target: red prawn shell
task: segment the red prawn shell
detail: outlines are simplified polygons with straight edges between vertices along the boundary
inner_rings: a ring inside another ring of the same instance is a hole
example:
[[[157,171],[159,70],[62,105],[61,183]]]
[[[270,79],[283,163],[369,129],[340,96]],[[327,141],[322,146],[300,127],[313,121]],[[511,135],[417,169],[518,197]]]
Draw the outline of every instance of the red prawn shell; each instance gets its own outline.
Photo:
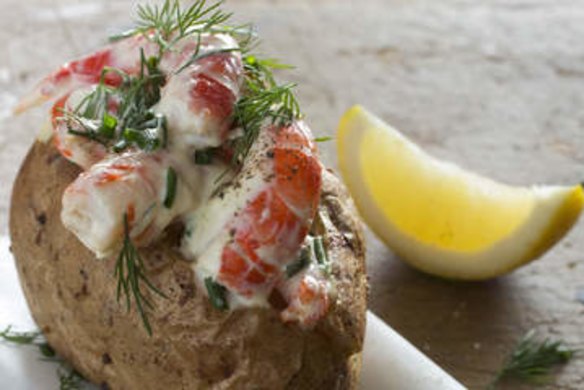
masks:
[[[309,134],[299,122],[285,127],[272,126],[265,130],[270,132],[274,150],[265,154],[267,158],[273,158],[271,179],[263,190],[250,199],[228,227],[232,237],[222,252],[218,281],[232,290],[246,297],[250,297],[259,292],[270,292],[282,277],[284,267],[295,259],[306,236],[317,209],[321,185],[321,167],[317,157]]]

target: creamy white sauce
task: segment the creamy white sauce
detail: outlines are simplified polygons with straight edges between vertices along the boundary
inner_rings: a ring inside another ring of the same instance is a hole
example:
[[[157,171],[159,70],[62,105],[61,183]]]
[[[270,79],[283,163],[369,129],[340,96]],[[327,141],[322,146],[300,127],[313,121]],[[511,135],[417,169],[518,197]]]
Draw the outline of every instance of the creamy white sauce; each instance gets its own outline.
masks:
[[[218,180],[221,176],[224,182],[233,179],[234,172],[225,173],[228,168],[227,164],[215,162],[211,165],[194,165],[192,150],[221,145],[226,140],[221,131],[222,121],[203,111],[194,112],[189,105],[189,92],[192,86],[193,74],[200,72],[222,84],[238,96],[240,92],[240,82],[192,63],[183,73],[172,73],[189,58],[182,55],[180,45],[175,51],[164,58],[160,68],[170,76],[161,93],[161,100],[153,109],[166,117],[169,133],[169,149],[150,154],[139,151],[130,151],[123,154],[110,156],[97,164],[93,164],[68,188],[63,197],[62,221],[99,259],[119,252],[124,233],[122,214],[128,213],[129,201],[136,211],[129,235],[137,246],[149,245],[174,220],[182,220],[185,225],[185,235],[182,240],[181,250],[185,258],[191,260],[197,284],[205,291],[205,278],[217,279],[220,273],[222,255],[225,247],[232,238],[231,229],[238,229],[238,214],[261,192],[274,183],[273,160],[266,157],[267,149],[273,145],[272,135],[260,134],[234,184],[223,188]],[[140,40],[130,39],[112,47],[117,68],[130,69],[136,66],[135,52],[141,47],[145,49],[146,56],[155,55],[156,46]],[[269,307],[268,298],[271,291],[260,288],[248,297],[231,290],[227,297],[230,308],[247,307]],[[115,170],[115,164],[127,160],[139,160],[142,168],[124,178],[102,186],[91,182],[101,173]],[[279,282],[277,287],[289,301],[293,302],[300,282],[306,277],[322,278],[322,271],[314,263],[300,272],[295,277]],[[201,53],[237,47],[237,43],[229,35],[202,36]],[[172,208],[167,208],[163,205],[167,192],[167,173],[170,166],[177,172],[177,190]],[[264,261],[278,267],[277,274],[284,275],[284,265],[264,254],[269,253],[272,257],[277,253],[269,248],[258,248],[256,252]],[[67,104],[73,106],[82,100],[89,90],[80,88],[72,94]],[[289,316],[293,320],[310,315],[314,307],[306,306]],[[260,215],[260,220],[269,220],[273,217],[269,208]],[[62,134],[63,138],[75,143],[82,140],[69,134]],[[278,242],[283,247],[293,247],[297,242]],[[290,231],[289,237],[292,241],[297,232]],[[193,41],[185,40],[184,46],[192,45]],[[157,155],[160,160],[152,159],[152,155]]]
[[[65,123],[55,129],[57,143],[73,162],[88,170],[73,183],[63,196],[62,222],[98,257],[105,257],[118,250],[123,234],[123,213],[129,213],[130,204],[136,214],[130,232],[131,237],[137,239],[139,245],[146,245],[176,218],[199,206],[202,201],[208,199],[214,185],[211,181],[226,168],[221,165],[214,167],[193,165],[191,148],[199,149],[218,144],[216,138],[218,122],[204,113],[192,111],[187,103],[190,85],[187,79],[190,75],[188,70],[177,75],[175,71],[193,54],[193,39],[184,40],[163,58],[161,68],[168,76],[167,88],[163,88],[161,101],[153,110],[166,116],[169,130],[169,152],[157,153],[164,158],[163,164],[149,163],[148,154],[138,151],[120,156],[115,155],[95,164],[104,157],[98,143],[70,134]],[[139,35],[108,46],[105,50],[111,50],[111,62],[118,68],[133,74],[139,70],[136,52],[142,48],[146,57],[157,54],[158,46]],[[94,178],[115,170],[115,164],[125,160],[140,159],[144,166],[133,174],[124,176],[123,180],[96,186]],[[237,47],[236,41],[224,34],[202,36],[200,50],[201,54],[220,49]],[[177,191],[173,206],[169,210],[163,204],[166,193],[167,170],[172,166],[178,173]],[[75,89],[66,101],[66,110],[74,110],[95,87]],[[239,92],[238,87],[230,80],[226,87],[234,89],[235,97]],[[218,77],[207,72],[209,76]]]
[[[199,286],[204,286],[204,281],[208,276],[216,280],[220,270],[222,254],[225,246],[231,238],[227,227],[237,219],[236,213],[240,212],[251,199],[264,188],[265,184],[260,175],[256,175],[250,180],[246,181],[238,188],[228,188],[222,196],[215,196],[201,207],[192,211],[185,216],[186,234],[182,242],[181,251],[186,258],[194,260],[192,267],[196,276]],[[236,294],[229,294],[230,306],[234,308],[241,306],[268,306],[266,294],[259,293],[247,298]]]
[[[176,168],[178,175],[175,197],[171,209],[163,205],[167,192],[167,176],[169,167],[178,165],[165,151],[154,154],[145,154],[139,151],[131,151],[120,155],[115,155],[91,167],[89,171],[82,174],[68,187],[63,196],[63,204],[61,218],[65,226],[70,230],[90,249],[100,258],[105,257],[118,250],[124,234],[123,215],[128,213],[131,206],[134,220],[130,221],[131,225],[130,236],[135,239],[142,245],[146,245],[157,237],[159,233],[178,216],[199,205],[203,198],[202,186],[193,188],[187,183],[203,182],[206,176],[203,170],[188,170],[189,181],[184,180],[181,168]],[[116,169],[117,164],[133,165],[132,172]],[[122,178],[100,183],[105,175],[118,175]]]
[[[308,235],[305,240],[304,246],[310,249],[310,263],[290,278],[283,281],[279,284],[278,289],[289,305],[280,315],[284,322],[297,322],[303,327],[309,328],[317,322],[328,309],[332,297],[336,295],[334,285],[330,282],[329,278],[325,273],[323,265],[318,263],[316,254],[314,250],[314,237]],[[306,284],[320,297],[309,302],[302,302],[299,297],[302,282]]]

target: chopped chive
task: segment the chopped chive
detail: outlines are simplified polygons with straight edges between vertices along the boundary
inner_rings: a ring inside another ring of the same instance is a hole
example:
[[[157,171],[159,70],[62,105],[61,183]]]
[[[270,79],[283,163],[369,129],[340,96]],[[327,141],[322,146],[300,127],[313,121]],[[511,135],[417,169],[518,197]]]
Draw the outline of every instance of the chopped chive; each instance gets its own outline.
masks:
[[[117,124],[117,119],[113,116],[107,113],[104,113],[101,126],[99,130],[99,133],[105,137],[112,140],[115,135],[115,131]]]
[[[320,265],[325,265],[328,261],[327,255],[324,246],[323,242],[322,237],[316,237],[313,242],[314,244],[315,253],[317,261]]]
[[[174,202],[176,196],[177,184],[177,175],[175,170],[170,166],[167,171],[166,188],[166,195],[163,203],[166,208],[170,209]]]
[[[313,244],[314,250],[317,262],[323,271],[326,275],[330,275],[331,271],[331,264],[328,257],[327,253],[322,237],[314,237]]]
[[[220,310],[228,310],[228,305],[227,301],[225,297],[227,291],[225,287],[218,283],[214,281],[212,277],[208,277],[204,279],[205,284],[211,304],[216,308]]]
[[[123,132],[123,136],[125,140],[138,144],[143,143],[142,136],[142,132],[136,129],[130,128],[125,128]]]
[[[309,247],[305,245],[301,250],[299,258],[295,261],[286,266],[285,272],[287,277],[291,278],[307,266],[310,262],[311,252]]]
[[[333,140],[334,140],[334,137],[330,136],[325,136],[321,137],[317,137],[312,140],[317,143],[326,142]]]
[[[212,163],[213,157],[216,149],[210,148],[206,149],[200,150],[195,151],[194,160],[195,164],[200,165],[208,165]]]
[[[39,350],[44,357],[50,358],[55,357],[56,353],[54,349],[47,343],[43,343],[38,345],[39,349]]]
[[[158,114],[157,113],[156,118],[158,122],[157,125],[157,129],[158,129],[161,136],[162,142],[162,148],[166,149],[168,145],[168,130],[167,125],[166,118],[164,115]]]

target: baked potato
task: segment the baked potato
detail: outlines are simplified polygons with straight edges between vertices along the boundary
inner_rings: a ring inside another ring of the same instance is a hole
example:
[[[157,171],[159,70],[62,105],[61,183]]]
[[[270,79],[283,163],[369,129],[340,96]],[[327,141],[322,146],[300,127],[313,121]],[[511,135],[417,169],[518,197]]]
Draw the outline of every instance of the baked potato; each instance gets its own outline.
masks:
[[[12,247],[23,289],[33,317],[53,348],[89,380],[110,389],[202,389],[206,388],[303,389],[355,389],[360,369],[360,353],[364,336],[367,285],[364,264],[364,241],[362,231],[351,201],[342,185],[332,173],[323,170],[321,197],[317,215],[311,227],[312,233],[322,235],[332,264],[331,277],[336,287],[335,297],[326,316],[313,329],[303,329],[293,323],[282,323],[275,308],[242,308],[230,311],[218,311],[195,283],[192,268],[177,249],[183,227],[176,223],[168,227],[154,244],[140,250],[149,280],[165,294],[166,299],[148,290],[144,292],[154,305],[150,313],[151,337],[144,329],[134,306],[128,311],[125,304],[116,298],[115,258],[98,259],[61,222],[61,199],[64,189],[82,172],[78,167],[65,159],[50,142],[37,141],[31,148],[14,184],[10,216]]]

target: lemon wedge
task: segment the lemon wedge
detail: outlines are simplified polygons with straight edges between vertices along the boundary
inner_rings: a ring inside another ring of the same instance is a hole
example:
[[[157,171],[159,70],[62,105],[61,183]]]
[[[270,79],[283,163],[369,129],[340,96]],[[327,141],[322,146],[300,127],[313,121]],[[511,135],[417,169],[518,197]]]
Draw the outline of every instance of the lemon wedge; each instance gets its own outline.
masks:
[[[404,260],[421,270],[442,277],[470,280],[486,279],[506,273],[542,255],[565,235],[578,219],[584,204],[584,192],[581,186],[549,186],[515,187],[503,184],[462,169],[454,164],[436,159],[425,152],[399,132],[358,105],[345,112],[340,122],[337,139],[339,163],[343,177],[364,220],[383,241]]]

